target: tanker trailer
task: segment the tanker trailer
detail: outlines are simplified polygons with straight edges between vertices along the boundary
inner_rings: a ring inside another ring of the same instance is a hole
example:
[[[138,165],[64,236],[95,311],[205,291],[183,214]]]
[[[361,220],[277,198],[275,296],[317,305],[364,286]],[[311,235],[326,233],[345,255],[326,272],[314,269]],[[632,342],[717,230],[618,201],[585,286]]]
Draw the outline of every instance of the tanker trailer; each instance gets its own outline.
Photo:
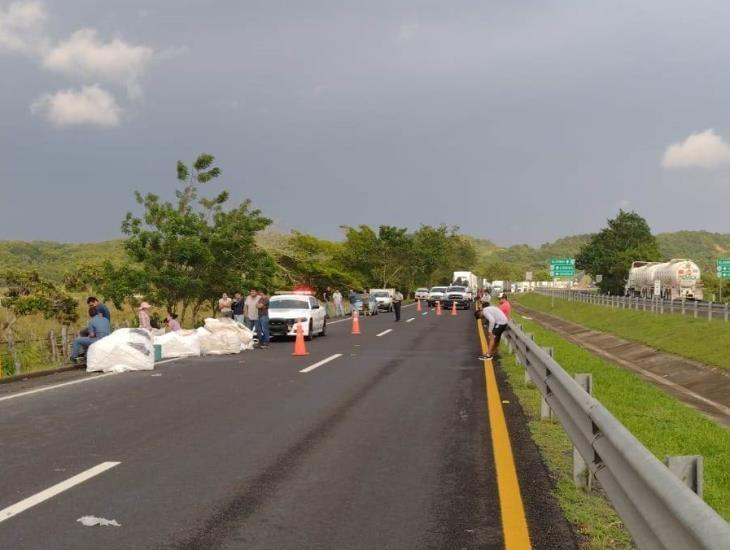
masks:
[[[654,295],[657,280],[660,284],[660,296],[665,299],[679,299],[683,298],[701,300],[703,296],[699,267],[692,260],[680,259],[673,259],[667,262],[633,262],[629,274],[626,290],[626,296],[637,296],[650,297]]]

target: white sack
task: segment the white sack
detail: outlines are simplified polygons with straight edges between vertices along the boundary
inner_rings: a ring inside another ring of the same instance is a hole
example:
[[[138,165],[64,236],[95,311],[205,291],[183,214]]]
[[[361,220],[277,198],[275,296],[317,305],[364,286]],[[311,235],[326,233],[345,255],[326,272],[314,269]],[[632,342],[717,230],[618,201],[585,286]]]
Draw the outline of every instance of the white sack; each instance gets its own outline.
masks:
[[[155,336],[153,340],[155,345],[161,345],[161,355],[162,359],[198,356],[201,354],[200,340],[198,334],[194,331],[177,331],[167,333],[161,336]]]
[[[204,355],[210,355],[233,354],[244,350],[253,348],[253,333],[250,329],[230,319],[219,319],[207,318],[205,321],[205,328],[200,327],[197,331],[200,342],[201,352]]]
[[[120,372],[142,370],[154,370],[154,351],[152,337],[148,330],[124,328],[116,330],[112,334],[93,343],[89,348],[87,354],[87,372]]]

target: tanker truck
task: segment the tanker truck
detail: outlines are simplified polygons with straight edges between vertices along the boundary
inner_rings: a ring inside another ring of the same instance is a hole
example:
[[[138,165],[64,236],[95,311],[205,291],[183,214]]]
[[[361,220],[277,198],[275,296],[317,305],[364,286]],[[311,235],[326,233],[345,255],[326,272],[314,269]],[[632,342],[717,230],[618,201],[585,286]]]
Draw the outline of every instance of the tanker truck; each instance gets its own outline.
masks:
[[[703,292],[700,269],[693,261],[686,259],[672,259],[666,262],[650,262],[636,261],[632,263],[625,291],[626,296],[634,296],[651,297],[655,295],[664,299],[684,299],[703,300]]]

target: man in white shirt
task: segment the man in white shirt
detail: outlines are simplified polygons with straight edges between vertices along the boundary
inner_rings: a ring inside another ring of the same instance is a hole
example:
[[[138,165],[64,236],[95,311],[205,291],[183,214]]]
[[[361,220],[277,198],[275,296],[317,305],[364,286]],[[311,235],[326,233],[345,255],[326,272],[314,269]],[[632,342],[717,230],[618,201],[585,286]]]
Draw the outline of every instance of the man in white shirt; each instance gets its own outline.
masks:
[[[395,321],[398,322],[400,321],[401,313],[401,308],[402,302],[404,298],[402,293],[398,289],[393,296],[392,300],[393,308],[395,316]]]
[[[508,328],[508,319],[499,307],[488,305],[481,310],[475,311],[475,318],[483,320],[487,327],[487,335],[488,345],[487,354],[479,357],[481,359],[491,359],[497,352],[501,338],[502,333]]]
[[[244,303],[244,315],[246,326],[252,330],[255,330],[256,322],[258,319],[258,304],[260,297],[256,289],[252,288]]]
[[[339,290],[335,290],[332,296],[334,302],[335,310],[335,317],[344,317],[344,311],[342,301],[343,297]]]

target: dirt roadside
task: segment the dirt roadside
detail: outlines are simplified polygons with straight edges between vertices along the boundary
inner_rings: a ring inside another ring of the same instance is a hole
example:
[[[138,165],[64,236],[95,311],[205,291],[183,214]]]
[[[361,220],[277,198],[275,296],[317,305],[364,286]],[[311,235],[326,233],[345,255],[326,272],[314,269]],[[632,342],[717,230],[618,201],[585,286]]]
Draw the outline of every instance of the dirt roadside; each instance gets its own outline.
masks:
[[[587,328],[552,315],[513,303],[515,311],[534,320],[546,329],[554,331],[572,342],[613,363],[637,373],[663,390],[723,425],[730,428],[730,374],[720,369],[675,355],[659,351],[651,347]]]

